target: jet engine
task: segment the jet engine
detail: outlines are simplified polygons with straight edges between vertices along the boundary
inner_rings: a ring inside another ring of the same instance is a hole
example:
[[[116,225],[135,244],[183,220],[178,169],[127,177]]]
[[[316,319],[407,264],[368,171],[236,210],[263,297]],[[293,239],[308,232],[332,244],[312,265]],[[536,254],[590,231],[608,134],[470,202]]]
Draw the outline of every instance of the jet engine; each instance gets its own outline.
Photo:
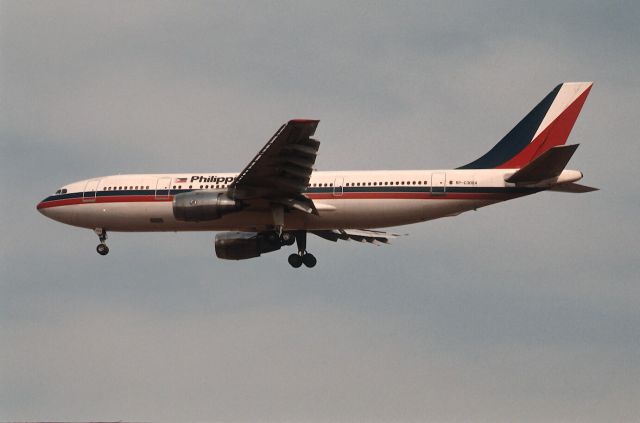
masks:
[[[216,256],[221,259],[236,260],[248,259],[258,257],[263,253],[275,251],[280,249],[282,245],[280,238],[276,232],[264,232],[260,233],[252,232],[224,232],[216,234],[215,241],[215,248]]]
[[[240,210],[243,206],[240,202],[229,197],[226,192],[216,191],[193,191],[175,195],[173,199],[173,213],[176,220],[197,222],[202,221],[214,220],[219,218],[226,214]]]

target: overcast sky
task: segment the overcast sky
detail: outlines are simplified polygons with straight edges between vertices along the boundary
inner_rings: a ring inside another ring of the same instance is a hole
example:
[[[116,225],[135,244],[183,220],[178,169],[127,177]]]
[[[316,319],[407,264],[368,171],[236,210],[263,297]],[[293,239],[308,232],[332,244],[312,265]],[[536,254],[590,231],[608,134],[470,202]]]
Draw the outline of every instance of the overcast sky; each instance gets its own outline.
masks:
[[[0,249],[0,420],[271,421],[637,421],[640,414],[639,149],[640,8],[637,2],[311,2],[0,2],[0,165],[2,203]],[[296,116],[321,119],[316,135],[321,141],[318,169],[365,169],[446,168],[466,164],[486,151],[560,81],[596,81],[569,142],[582,144],[569,165],[584,172],[584,183],[602,188],[599,192],[581,195],[543,193],[462,215],[398,229],[411,235],[382,248],[310,238],[309,248],[320,260],[314,270],[290,268],[285,250],[245,262],[224,262],[213,257],[212,233],[110,234],[110,256],[97,256],[93,232],[56,223],[36,213],[35,204],[65,183],[100,175],[140,172],[238,172],[283,122]]]

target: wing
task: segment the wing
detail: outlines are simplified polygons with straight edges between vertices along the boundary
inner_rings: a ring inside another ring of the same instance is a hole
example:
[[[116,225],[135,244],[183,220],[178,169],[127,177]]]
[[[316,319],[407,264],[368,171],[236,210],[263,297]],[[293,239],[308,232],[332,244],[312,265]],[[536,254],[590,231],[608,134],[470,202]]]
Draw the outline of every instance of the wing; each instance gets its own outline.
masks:
[[[262,199],[309,213],[318,214],[313,201],[302,194],[307,188],[319,148],[320,142],[311,138],[315,132],[319,120],[303,120],[299,119],[290,121],[283,125],[279,129],[255,157],[229,186],[229,192],[232,198],[243,200]]]
[[[335,242],[339,240],[352,240],[369,243],[376,245],[385,244],[390,244],[390,240],[402,236],[401,234],[388,233],[386,232],[369,230],[351,229],[336,229],[332,230],[323,230],[309,231],[322,238]]]

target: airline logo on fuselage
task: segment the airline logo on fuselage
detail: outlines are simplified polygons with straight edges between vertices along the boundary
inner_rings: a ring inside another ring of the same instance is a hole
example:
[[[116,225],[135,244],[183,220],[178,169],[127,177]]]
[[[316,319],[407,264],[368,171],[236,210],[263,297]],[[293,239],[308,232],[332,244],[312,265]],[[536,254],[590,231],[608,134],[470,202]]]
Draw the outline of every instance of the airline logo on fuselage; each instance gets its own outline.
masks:
[[[221,177],[213,175],[214,176],[207,176],[198,175],[190,177],[190,181],[191,183],[195,182],[204,183],[229,183],[233,181],[235,177]]]

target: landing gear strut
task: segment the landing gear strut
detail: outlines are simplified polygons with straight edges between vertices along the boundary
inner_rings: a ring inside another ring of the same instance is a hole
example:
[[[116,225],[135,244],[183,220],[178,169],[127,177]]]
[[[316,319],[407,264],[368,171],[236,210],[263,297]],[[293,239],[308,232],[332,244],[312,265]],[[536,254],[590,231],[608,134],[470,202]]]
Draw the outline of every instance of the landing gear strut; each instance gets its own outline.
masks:
[[[105,229],[101,228],[97,228],[93,231],[98,235],[100,243],[96,248],[96,250],[99,254],[103,256],[108,254],[109,250],[109,249],[105,242],[106,242],[107,236],[107,232]]]
[[[297,241],[298,253],[296,254],[292,254],[288,257],[288,261],[291,266],[295,268],[299,268],[303,264],[308,267],[311,268],[315,266],[317,262],[316,257],[306,251],[306,243],[307,231],[295,231],[295,240]]]

